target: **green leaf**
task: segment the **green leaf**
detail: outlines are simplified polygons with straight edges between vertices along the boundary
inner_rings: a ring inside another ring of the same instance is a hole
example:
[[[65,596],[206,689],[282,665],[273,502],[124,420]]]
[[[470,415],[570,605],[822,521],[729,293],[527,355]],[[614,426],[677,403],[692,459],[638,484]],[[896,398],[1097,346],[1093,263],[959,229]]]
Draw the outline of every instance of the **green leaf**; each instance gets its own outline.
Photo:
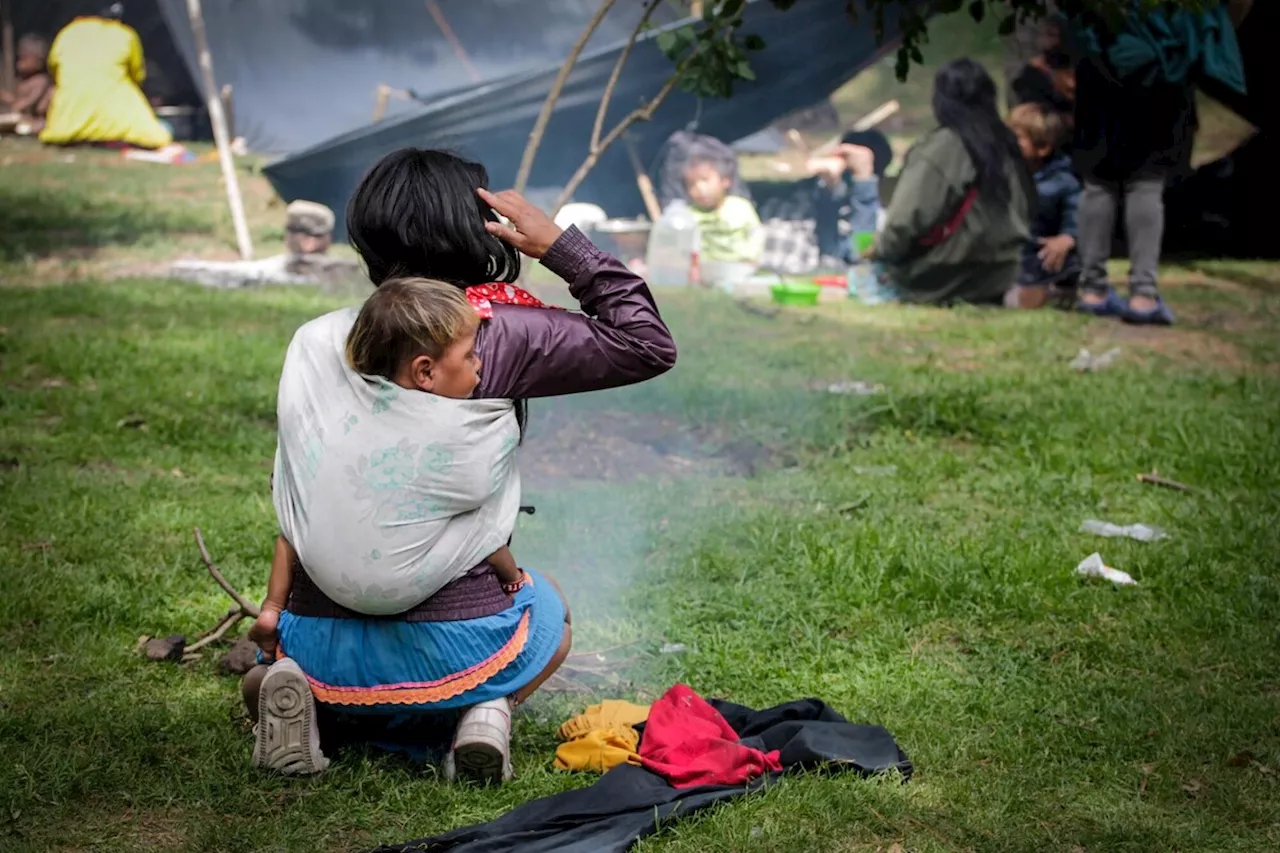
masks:
[[[974,21],[980,23],[984,20],[986,10],[986,6],[983,0],[973,0],[969,6],[969,12]]]
[[[732,18],[741,12],[746,0],[724,0],[721,8],[720,17],[725,18]]]
[[[745,49],[749,51],[757,51],[765,48],[766,44],[765,40],[761,36],[754,34],[749,34],[744,38],[743,43]]]
[[[744,59],[738,62],[734,68],[735,73],[738,78],[749,80],[755,80],[756,76],[748,61]]]
[[[659,50],[665,55],[669,57],[673,57],[677,40],[676,31],[668,31],[659,32],[655,39],[655,42]]]

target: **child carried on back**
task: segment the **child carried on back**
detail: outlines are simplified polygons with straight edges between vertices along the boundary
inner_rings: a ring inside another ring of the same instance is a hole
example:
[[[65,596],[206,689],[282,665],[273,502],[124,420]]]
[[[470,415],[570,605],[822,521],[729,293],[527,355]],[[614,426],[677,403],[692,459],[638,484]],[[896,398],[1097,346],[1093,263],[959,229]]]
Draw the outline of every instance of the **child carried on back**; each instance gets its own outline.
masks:
[[[420,278],[402,278],[385,281],[364,303],[345,341],[347,369],[342,376],[316,377],[298,403],[313,413],[320,432],[280,458],[300,458],[303,476],[275,477],[274,492],[283,534],[277,539],[266,599],[250,636],[271,654],[279,615],[288,603],[294,563],[300,553],[312,579],[335,602],[365,615],[393,614],[410,608],[482,561],[490,563],[508,595],[519,591],[525,579],[507,546],[518,510],[520,487],[514,456],[519,430],[510,400],[469,400],[480,380],[475,344],[480,317],[464,291],[446,283]],[[349,488],[366,512],[356,517],[315,517],[324,502],[309,502],[298,491]],[[360,442],[319,442],[325,424],[339,423],[347,434],[360,427]],[[346,456],[346,466],[320,465],[325,454]]]

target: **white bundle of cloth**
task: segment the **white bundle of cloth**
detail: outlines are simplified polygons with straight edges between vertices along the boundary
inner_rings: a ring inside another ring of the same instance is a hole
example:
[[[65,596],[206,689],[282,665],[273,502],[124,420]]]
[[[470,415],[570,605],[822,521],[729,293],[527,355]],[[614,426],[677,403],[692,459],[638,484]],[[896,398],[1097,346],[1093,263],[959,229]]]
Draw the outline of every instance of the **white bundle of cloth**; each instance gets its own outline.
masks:
[[[325,315],[300,327],[287,350],[278,392],[278,441],[274,468],[273,499],[282,535],[294,546],[309,576],[327,597],[348,609],[370,616],[400,613],[424,601],[447,584],[459,578],[509,541],[519,509],[521,490],[516,456],[520,433],[512,400],[455,400],[397,386],[386,379],[358,374],[345,362],[345,341],[358,312],[352,307]]]

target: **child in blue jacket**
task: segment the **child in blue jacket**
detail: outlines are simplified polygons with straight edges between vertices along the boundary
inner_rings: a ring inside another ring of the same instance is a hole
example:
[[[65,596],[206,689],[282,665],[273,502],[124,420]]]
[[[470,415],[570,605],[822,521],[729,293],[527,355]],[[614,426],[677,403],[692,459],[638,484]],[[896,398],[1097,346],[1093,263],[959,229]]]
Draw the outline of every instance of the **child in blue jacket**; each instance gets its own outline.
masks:
[[[1011,110],[1007,123],[1017,136],[1022,154],[1034,176],[1038,202],[1030,230],[1031,236],[1022,253],[1017,284],[1005,302],[1011,306],[1034,308],[1041,307],[1054,296],[1072,302],[1081,269],[1076,249],[1077,235],[1077,214],[1083,186],[1073,172],[1070,158],[1060,151],[1068,131],[1058,114],[1038,103],[1023,103]]]

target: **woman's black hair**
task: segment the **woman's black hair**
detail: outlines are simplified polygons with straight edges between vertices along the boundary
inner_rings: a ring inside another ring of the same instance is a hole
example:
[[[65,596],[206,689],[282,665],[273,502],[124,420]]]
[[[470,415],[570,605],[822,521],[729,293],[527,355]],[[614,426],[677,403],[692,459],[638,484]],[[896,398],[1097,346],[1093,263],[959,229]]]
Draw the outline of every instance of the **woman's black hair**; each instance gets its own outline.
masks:
[[[871,150],[874,156],[874,171],[877,176],[882,177],[893,159],[893,151],[892,146],[885,134],[875,129],[861,131],[851,131],[844,134],[841,140],[842,143],[865,147]]]
[[[940,126],[954,131],[961,139],[973,162],[980,190],[998,204],[1006,202],[1012,197],[1007,168],[1011,162],[1018,168],[1024,167],[1016,137],[1000,117],[997,107],[995,83],[985,69],[973,59],[963,58],[946,64],[937,72],[932,100],[933,111]]]
[[[388,154],[364,176],[348,204],[346,215],[348,239],[362,259],[375,287],[392,277],[409,275],[436,279],[461,287],[494,282],[514,283],[521,269],[518,250],[486,231],[484,223],[500,221],[494,211],[476,193],[476,188],[488,188],[488,174],[483,166],[444,151],[408,148]]]

